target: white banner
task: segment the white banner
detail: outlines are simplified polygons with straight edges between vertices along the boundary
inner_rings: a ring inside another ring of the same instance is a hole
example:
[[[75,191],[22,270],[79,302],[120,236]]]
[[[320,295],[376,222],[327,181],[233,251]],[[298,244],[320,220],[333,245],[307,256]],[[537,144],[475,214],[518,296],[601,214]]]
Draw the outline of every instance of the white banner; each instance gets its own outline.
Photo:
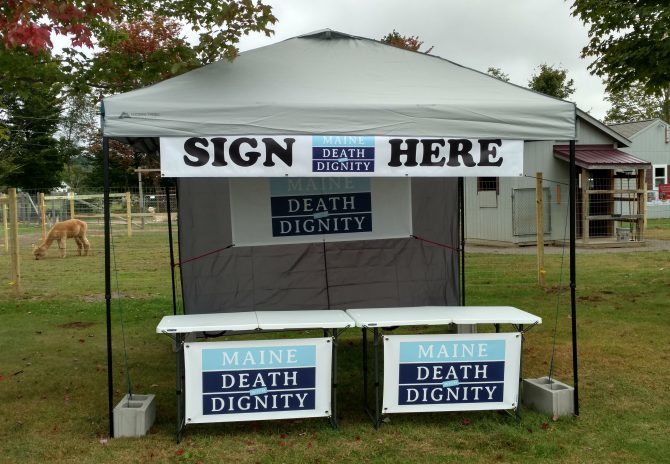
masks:
[[[518,403],[519,376],[521,348],[521,335],[517,332],[496,334],[481,334],[384,336],[384,376],[383,409],[385,413],[514,409]]]
[[[164,177],[286,177],[344,176],[377,177],[510,177],[523,175],[523,141],[515,140],[424,137],[330,136],[272,136],[251,135],[245,136],[179,137],[160,137],[161,172]]]
[[[331,386],[332,342],[329,337],[308,339],[262,340],[227,342],[186,343],[184,347],[186,424],[314,417],[327,417],[331,415]]]
[[[406,178],[372,178],[331,177],[327,178],[272,178],[230,179],[231,222],[234,244],[238,246],[345,241],[410,237],[412,230],[410,181]]]

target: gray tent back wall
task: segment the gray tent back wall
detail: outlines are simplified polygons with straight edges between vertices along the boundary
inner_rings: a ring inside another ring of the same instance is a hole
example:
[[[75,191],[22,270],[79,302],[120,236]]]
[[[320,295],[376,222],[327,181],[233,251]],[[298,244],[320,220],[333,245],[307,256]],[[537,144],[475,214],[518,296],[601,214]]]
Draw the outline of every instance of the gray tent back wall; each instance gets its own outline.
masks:
[[[261,310],[312,309],[338,309],[393,306],[459,305],[459,289],[457,179],[414,178],[411,182],[412,210],[412,229],[414,234],[440,244],[433,244],[411,237],[406,238],[260,246],[234,247],[185,263],[181,268],[185,313],[193,314]],[[229,184],[226,179],[184,179],[179,179],[179,236],[180,254],[185,261],[232,244]]]

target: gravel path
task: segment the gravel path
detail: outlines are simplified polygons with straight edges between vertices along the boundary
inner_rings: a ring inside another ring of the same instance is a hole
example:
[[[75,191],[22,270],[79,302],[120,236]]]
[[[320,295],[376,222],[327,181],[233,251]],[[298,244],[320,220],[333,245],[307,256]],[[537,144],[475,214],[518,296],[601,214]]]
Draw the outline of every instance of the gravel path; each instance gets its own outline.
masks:
[[[576,251],[577,255],[590,254],[627,253],[636,253],[666,251],[670,253],[670,240],[646,240],[643,245],[639,246],[613,247],[608,247],[588,248],[577,246]],[[467,253],[515,254],[521,254],[536,255],[536,246],[515,246],[501,247],[478,245],[466,245],[465,249]],[[545,246],[544,250],[545,254],[559,254],[563,253],[563,246]],[[565,244],[565,255],[569,256],[569,244]]]

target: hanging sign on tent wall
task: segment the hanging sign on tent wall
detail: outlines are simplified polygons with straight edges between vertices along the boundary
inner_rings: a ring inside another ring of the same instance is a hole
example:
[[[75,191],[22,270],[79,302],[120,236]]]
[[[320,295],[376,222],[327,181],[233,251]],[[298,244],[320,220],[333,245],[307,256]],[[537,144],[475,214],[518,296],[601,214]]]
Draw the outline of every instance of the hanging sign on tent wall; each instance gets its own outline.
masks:
[[[523,172],[523,140],[478,139],[431,137],[391,137],[335,135],[329,136],[235,136],[161,137],[160,142],[161,174],[166,177],[277,177],[350,176],[365,177],[473,177],[480,176],[503,177],[521,176]]]
[[[332,344],[329,338],[186,343],[184,353],[186,388],[185,406],[187,423],[202,423],[330,416],[331,407],[331,384]]]
[[[384,386],[383,409],[385,413],[476,410],[514,409],[518,403],[518,392],[521,345],[520,333],[500,333],[496,334],[484,334],[384,336]]]
[[[233,242],[237,246],[246,246],[279,244],[405,238],[412,234],[411,196],[410,179],[402,178],[316,177],[304,178],[285,177],[273,178],[230,179],[230,205]]]

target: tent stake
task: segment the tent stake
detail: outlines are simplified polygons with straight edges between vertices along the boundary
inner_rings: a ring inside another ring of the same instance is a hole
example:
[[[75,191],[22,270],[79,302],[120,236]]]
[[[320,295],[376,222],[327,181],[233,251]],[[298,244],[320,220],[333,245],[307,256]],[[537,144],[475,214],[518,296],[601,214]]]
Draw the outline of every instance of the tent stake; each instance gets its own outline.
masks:
[[[576,237],[576,169],[575,161],[576,155],[575,140],[571,140],[569,145],[570,157],[569,163],[570,181],[570,266],[570,281],[571,303],[572,343],[572,351],[574,387],[574,414],[579,417],[578,376],[577,334],[576,315],[576,251],[575,247]]]

